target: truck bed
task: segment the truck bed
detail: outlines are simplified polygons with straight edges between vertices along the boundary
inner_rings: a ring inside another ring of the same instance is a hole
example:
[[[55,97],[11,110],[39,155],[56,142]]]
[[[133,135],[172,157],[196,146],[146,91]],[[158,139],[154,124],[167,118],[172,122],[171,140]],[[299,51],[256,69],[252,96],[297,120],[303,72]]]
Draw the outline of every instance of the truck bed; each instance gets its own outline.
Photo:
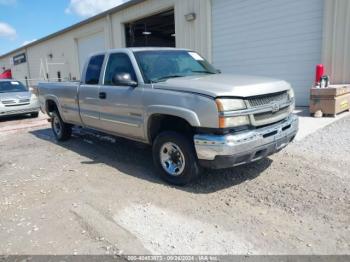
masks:
[[[80,83],[79,81],[70,82],[42,82],[38,84],[38,89],[40,108],[41,106],[42,111],[46,112],[46,106],[47,101],[51,100],[55,102],[59,107],[60,114],[63,119],[68,122],[72,122],[78,124],[81,122],[79,114],[78,95],[78,91]]]

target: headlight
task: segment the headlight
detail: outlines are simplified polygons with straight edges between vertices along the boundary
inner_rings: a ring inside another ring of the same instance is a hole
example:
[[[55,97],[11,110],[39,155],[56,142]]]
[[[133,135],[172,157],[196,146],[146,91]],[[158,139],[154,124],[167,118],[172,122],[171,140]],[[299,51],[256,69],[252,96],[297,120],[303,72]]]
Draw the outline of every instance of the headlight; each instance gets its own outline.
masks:
[[[216,102],[219,112],[230,111],[238,110],[247,108],[243,100],[241,99],[233,99],[219,98],[221,99],[216,99]]]
[[[295,96],[294,91],[291,87],[288,91],[288,95],[290,100],[294,98]]]
[[[239,110],[244,109],[246,109],[246,105],[244,101],[242,99],[238,99],[220,98],[221,99],[216,99],[216,102],[219,113],[223,113],[226,112]],[[236,127],[240,126],[249,125],[250,123],[249,116],[238,116],[228,117],[223,115],[219,115],[219,127],[222,128]]]
[[[288,94],[289,100],[293,100],[292,104],[289,107],[289,112],[292,113],[293,113],[293,112],[295,108],[295,96],[294,91],[291,87],[288,91]]]

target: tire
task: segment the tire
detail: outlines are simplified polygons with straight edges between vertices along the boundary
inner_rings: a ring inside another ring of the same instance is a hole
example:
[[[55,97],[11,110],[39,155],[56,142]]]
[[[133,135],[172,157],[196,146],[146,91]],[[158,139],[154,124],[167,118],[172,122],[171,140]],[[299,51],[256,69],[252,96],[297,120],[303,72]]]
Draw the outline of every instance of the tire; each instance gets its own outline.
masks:
[[[39,112],[33,112],[35,113],[31,113],[30,116],[33,118],[37,118],[39,116]]]
[[[183,186],[196,179],[200,173],[200,169],[193,143],[189,138],[179,133],[171,131],[167,131],[158,135],[153,144],[153,159],[156,170],[162,179],[169,183],[174,185]],[[169,154],[171,155],[170,159],[166,160]],[[171,175],[171,170],[173,171]]]
[[[51,115],[51,122],[52,130],[57,141],[64,141],[68,140],[71,136],[72,132],[72,126],[64,122],[57,111],[53,111]]]

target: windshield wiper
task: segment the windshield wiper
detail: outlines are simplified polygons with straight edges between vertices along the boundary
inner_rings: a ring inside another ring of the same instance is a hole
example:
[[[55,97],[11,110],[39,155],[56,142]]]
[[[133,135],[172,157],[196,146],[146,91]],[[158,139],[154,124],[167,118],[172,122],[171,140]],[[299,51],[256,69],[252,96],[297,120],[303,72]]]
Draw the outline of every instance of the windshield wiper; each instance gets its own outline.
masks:
[[[196,71],[198,70],[192,70],[191,72],[197,73],[210,74],[216,74],[216,73],[208,71],[200,70]]]
[[[184,75],[179,75],[175,74],[173,75],[169,75],[158,78],[154,80],[152,80],[152,82],[157,83],[157,82],[161,82],[162,80],[166,80],[170,78],[173,78],[184,77]]]

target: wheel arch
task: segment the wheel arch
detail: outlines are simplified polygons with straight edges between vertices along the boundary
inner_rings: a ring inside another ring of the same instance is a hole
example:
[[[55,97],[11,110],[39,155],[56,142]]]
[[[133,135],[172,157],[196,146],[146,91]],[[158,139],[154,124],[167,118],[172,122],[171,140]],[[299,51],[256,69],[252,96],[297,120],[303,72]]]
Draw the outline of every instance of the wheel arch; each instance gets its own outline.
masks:
[[[153,112],[147,119],[146,130],[147,137],[150,144],[152,144],[154,140],[159,133],[163,131],[174,131],[188,135],[193,135],[195,127],[199,126],[199,122],[198,117],[190,114],[183,114],[184,112],[182,110],[182,114],[176,114],[175,112],[163,111],[160,113]]]
[[[59,103],[57,98],[54,96],[47,96],[45,100],[45,112],[49,115],[55,110],[57,110],[60,115],[60,116],[64,121],[64,114],[62,114],[62,109]]]

